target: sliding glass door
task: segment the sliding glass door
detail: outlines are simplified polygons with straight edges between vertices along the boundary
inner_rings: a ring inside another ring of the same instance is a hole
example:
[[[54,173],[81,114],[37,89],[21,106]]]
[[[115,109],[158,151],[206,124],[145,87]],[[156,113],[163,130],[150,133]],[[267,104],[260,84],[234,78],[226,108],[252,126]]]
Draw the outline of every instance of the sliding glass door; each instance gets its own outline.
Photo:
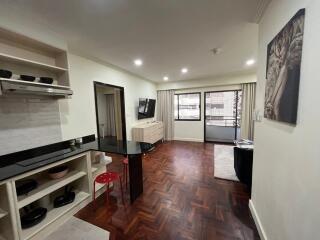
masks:
[[[241,104],[242,94],[241,90],[234,91],[207,92],[205,94],[205,141],[214,142],[232,142],[240,137]]]

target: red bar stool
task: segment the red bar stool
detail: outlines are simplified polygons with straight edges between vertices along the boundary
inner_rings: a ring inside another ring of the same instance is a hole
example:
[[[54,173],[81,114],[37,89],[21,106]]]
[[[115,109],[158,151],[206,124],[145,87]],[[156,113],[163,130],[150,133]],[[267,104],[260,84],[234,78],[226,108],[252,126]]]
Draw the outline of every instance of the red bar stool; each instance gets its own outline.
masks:
[[[121,176],[118,173],[114,172],[107,172],[100,174],[95,178],[94,183],[93,195],[94,197],[94,205],[96,205],[96,195],[95,197],[96,190],[95,192],[96,187],[96,183],[102,184],[106,184],[107,185],[107,189],[105,193],[107,202],[109,201],[109,194],[111,191],[109,188],[109,184],[111,183],[119,180],[120,184],[121,193],[122,201],[123,205],[125,205],[123,193]]]
[[[125,179],[125,182],[126,188],[127,190],[128,178],[128,158],[124,158],[122,162],[123,162],[123,175]]]

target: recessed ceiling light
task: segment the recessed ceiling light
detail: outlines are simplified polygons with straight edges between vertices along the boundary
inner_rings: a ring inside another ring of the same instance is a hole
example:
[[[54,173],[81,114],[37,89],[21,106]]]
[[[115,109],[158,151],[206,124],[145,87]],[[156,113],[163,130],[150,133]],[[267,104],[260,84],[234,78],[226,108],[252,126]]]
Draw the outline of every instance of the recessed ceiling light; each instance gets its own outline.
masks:
[[[135,58],[134,63],[136,66],[140,66],[143,65],[143,61],[140,59],[136,59]]]
[[[255,64],[255,60],[253,59],[249,59],[251,60],[247,60],[246,63],[247,66],[251,66]]]
[[[169,79],[169,77],[168,76],[164,76],[163,79],[164,81],[168,81]]]
[[[181,71],[183,74],[187,73],[188,72],[188,68],[182,68]]]

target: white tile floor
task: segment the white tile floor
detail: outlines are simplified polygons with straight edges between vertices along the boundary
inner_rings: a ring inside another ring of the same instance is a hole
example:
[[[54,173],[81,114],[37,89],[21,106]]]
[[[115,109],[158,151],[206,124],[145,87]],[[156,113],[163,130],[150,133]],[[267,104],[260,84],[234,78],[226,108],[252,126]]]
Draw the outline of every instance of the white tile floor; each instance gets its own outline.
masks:
[[[75,217],[73,217],[70,219],[56,230],[48,236],[45,240],[76,240],[74,239],[81,240],[108,240],[109,238],[109,232],[102,229]]]

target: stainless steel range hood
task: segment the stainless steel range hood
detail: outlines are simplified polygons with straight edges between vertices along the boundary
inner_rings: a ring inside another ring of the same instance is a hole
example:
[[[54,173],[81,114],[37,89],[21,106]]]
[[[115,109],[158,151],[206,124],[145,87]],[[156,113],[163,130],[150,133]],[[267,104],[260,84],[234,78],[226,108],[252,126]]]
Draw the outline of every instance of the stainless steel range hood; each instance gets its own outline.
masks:
[[[57,98],[66,98],[70,97],[73,93],[73,91],[68,87],[56,85],[52,85],[33,82],[28,82],[17,80],[5,80],[1,79],[0,82],[0,95],[17,94],[34,95],[51,96]]]

